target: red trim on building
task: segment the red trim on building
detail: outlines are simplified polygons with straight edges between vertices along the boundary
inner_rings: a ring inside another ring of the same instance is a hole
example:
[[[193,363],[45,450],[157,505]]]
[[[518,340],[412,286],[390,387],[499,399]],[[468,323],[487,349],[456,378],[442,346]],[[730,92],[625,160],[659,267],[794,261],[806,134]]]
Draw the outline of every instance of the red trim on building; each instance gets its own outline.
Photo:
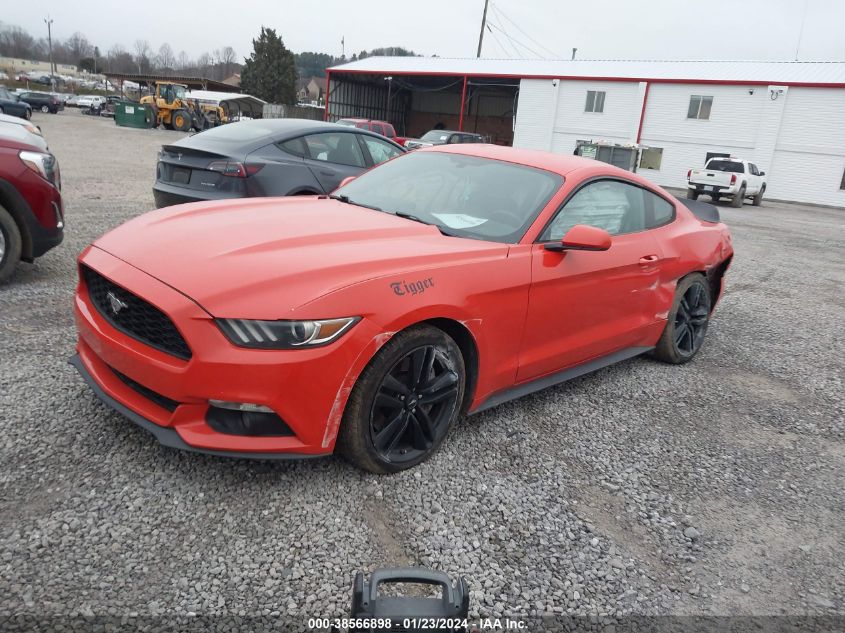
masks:
[[[467,91],[468,76],[465,75],[463,78],[463,83],[461,97],[461,103],[460,110],[458,131],[462,131],[463,129],[464,114],[465,108],[466,91]]]
[[[475,78],[511,79],[541,79],[569,81],[600,81],[637,83],[642,82],[672,84],[710,84],[714,85],[763,86],[773,85],[793,87],[828,88],[845,88],[845,83],[791,82],[778,81],[746,80],[677,79],[638,77],[567,76],[551,75],[531,75],[511,74],[475,73],[471,74]],[[463,75],[450,72],[395,71],[353,70],[344,70],[336,68],[332,71],[338,74],[384,75],[405,76],[435,76],[460,77]]]
[[[636,138],[636,143],[640,143],[645,116],[647,104],[648,97],[650,88],[650,83],[646,81],[641,112],[639,122],[638,130]]]
[[[329,106],[331,78],[331,71],[328,69],[326,69],[326,91],[324,109],[324,121],[329,121]]]

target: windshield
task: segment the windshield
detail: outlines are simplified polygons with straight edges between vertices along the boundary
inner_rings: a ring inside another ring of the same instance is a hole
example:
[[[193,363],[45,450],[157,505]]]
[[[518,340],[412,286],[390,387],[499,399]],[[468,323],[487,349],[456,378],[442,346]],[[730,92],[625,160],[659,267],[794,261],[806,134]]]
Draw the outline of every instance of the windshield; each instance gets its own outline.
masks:
[[[744,173],[743,164],[737,161],[719,160],[713,160],[707,165],[707,169],[725,172],[740,173]]]
[[[337,124],[345,126],[354,127],[356,126],[356,121],[347,119],[341,119],[337,121]]]
[[[436,142],[447,142],[450,134],[450,132],[439,130],[433,130],[428,132],[421,137],[421,140]]]
[[[180,99],[184,99],[186,94],[186,88],[183,86],[174,85],[173,90],[175,97]]]
[[[399,215],[411,215],[423,222],[437,226],[450,235],[507,243],[517,243],[543,207],[562,184],[563,178],[557,174],[501,161],[457,154],[434,152],[411,153],[388,162],[364,174],[335,192],[347,197],[349,201]]]

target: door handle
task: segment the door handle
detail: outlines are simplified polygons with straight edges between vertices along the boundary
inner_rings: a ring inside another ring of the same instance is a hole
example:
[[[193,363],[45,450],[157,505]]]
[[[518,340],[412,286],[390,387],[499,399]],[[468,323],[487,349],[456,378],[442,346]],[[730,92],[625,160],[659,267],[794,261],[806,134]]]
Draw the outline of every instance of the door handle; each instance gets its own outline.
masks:
[[[658,255],[652,254],[644,256],[639,259],[639,264],[643,266],[647,266],[648,265],[653,264],[659,261]]]

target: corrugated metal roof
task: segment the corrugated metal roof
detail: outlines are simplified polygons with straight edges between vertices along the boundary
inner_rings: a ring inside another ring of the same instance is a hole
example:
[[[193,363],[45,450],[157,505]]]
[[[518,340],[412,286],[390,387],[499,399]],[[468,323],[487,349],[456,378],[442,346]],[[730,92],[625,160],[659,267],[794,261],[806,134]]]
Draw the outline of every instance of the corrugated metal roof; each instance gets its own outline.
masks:
[[[384,74],[412,74],[469,76],[545,77],[635,80],[743,83],[792,85],[800,84],[837,85],[845,87],[845,62],[808,62],[720,61],[616,60],[549,60],[467,59],[427,57],[371,57],[331,68],[331,72],[346,72]]]

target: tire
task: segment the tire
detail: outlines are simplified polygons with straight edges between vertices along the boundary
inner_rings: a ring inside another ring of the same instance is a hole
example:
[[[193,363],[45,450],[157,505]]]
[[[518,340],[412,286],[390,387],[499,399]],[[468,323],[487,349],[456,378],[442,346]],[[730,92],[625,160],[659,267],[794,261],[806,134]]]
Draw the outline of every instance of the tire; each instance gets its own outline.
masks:
[[[337,440],[338,452],[359,468],[381,474],[398,472],[414,467],[429,458],[440,446],[459,415],[466,383],[466,373],[462,354],[456,342],[441,330],[428,325],[418,325],[398,333],[374,356],[355,384],[345,410]]]
[[[191,116],[184,110],[180,109],[175,111],[171,115],[171,122],[173,129],[182,132],[187,132],[191,130]]]
[[[688,189],[686,198],[693,200],[697,200],[699,196],[699,194],[697,190],[693,189]]]
[[[4,111],[1,105],[0,107],[0,115],[4,114]]]
[[[25,119],[27,120],[31,120],[32,114],[32,110],[28,108],[28,109],[25,110]]]
[[[746,188],[743,184],[738,193],[734,196],[731,202],[731,206],[734,208],[740,208],[743,206],[746,194]]]
[[[757,207],[761,206],[765,191],[766,188],[764,183],[759,192],[753,197],[753,206]]]
[[[661,361],[672,364],[683,364],[692,360],[701,348],[709,323],[711,304],[710,289],[704,276],[699,273],[695,273],[684,278],[678,284],[672,306],[667,319],[667,324],[651,356]]]
[[[157,107],[153,105],[149,107],[152,113],[150,124],[150,129],[155,129],[159,126],[158,116],[159,112]]]
[[[0,205],[0,283],[3,283],[11,274],[20,259],[22,250],[22,238],[17,224],[10,214]]]
[[[45,105],[43,105],[40,107],[40,111],[43,113],[49,113],[50,111],[50,110],[49,106]]]

